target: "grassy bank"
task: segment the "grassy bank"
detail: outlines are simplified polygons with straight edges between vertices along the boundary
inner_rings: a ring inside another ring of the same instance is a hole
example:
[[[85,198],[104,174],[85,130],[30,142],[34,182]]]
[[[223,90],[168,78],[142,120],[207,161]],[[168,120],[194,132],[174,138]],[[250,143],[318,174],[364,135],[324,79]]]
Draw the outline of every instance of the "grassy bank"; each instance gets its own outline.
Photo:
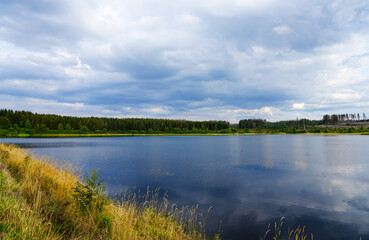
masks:
[[[0,144],[0,239],[206,239],[204,233],[197,223],[196,212],[192,209],[178,209],[171,205],[164,199],[159,201],[146,199],[141,204],[134,198],[127,199],[116,203],[102,195],[103,188],[96,174],[92,174],[86,183],[82,182],[79,174],[72,166],[51,161],[46,158],[37,158],[29,155],[29,151],[10,145]]]

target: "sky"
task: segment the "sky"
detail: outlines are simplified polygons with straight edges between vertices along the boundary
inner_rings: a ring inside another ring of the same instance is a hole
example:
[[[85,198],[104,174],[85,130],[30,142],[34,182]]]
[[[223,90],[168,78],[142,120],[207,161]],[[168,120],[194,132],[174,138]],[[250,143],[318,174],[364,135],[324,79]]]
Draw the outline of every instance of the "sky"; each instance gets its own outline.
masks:
[[[301,118],[321,119],[323,114],[346,113],[369,113],[369,1],[356,0],[344,1],[308,0],[175,0],[77,0],[39,0],[0,0],[0,108],[74,116],[139,117],[199,120],[225,120],[236,123],[241,119],[260,118],[272,121]]]

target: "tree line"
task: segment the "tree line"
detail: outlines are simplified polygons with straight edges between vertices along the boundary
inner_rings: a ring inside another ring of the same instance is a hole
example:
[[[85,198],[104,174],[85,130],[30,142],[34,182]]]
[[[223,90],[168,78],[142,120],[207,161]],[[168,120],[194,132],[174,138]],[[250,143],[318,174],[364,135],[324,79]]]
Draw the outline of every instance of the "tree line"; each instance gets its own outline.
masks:
[[[304,118],[300,119],[293,120],[289,120],[274,122],[269,122],[265,120],[261,119],[243,119],[239,121],[238,128],[237,132],[244,133],[354,133],[369,134],[369,124],[364,123],[367,119],[365,113],[361,114],[342,114],[324,115],[323,119],[319,120],[312,120]],[[338,126],[327,126],[330,125],[335,125],[342,122],[346,123]],[[361,124],[352,124],[352,122],[361,122]]]
[[[81,117],[63,116],[51,114],[40,114],[27,111],[17,111],[5,109],[0,109],[0,129],[5,129],[13,131],[24,131],[28,133],[107,133],[151,133],[162,132],[185,133],[191,133],[213,131],[211,132],[224,131],[228,131],[230,128],[230,123],[227,121],[198,121],[178,120],[162,119],[140,118],[117,118],[95,117]]]
[[[238,127],[242,129],[243,128],[264,128],[266,126],[267,122],[266,120],[260,119],[244,119],[239,121]]]
[[[327,114],[323,116],[323,123],[326,124],[331,124],[333,125],[338,123],[347,122],[355,122],[366,121],[367,119],[366,115],[364,112],[361,116],[359,113],[350,114],[346,113],[347,114],[333,114],[331,115]]]
[[[304,118],[302,119],[293,120],[289,120],[274,122],[269,122],[265,120],[261,119],[244,119],[239,121],[238,127],[241,129],[289,129],[293,128],[298,129],[305,129],[310,128],[317,125],[322,124],[322,121],[318,120],[311,120]]]

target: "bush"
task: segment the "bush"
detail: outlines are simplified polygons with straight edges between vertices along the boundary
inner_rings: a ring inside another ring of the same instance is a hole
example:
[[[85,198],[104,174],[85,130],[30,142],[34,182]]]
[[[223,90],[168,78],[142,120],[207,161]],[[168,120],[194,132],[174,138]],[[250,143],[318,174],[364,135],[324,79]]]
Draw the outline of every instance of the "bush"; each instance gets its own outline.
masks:
[[[319,129],[311,129],[310,132],[313,133],[319,133],[322,131]]]
[[[90,133],[89,132],[89,128],[88,130],[87,126],[83,125],[82,127],[81,125],[80,132],[84,134]]]
[[[232,133],[232,130],[229,128],[225,129],[223,129],[216,132],[224,134],[231,133]]]
[[[307,133],[307,130],[296,130],[295,133]]]
[[[173,133],[174,133],[178,134],[182,132],[183,131],[179,128],[173,128]]]

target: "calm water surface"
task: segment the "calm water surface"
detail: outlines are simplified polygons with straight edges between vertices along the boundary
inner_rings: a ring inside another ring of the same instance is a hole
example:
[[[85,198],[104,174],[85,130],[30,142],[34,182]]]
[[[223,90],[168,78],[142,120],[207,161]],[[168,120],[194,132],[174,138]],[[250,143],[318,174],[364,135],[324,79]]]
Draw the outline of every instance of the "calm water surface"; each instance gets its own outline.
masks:
[[[217,232],[220,224],[224,239],[256,239],[265,232],[266,226],[282,217],[286,217],[285,228],[306,225],[314,234],[314,239],[352,239],[369,239],[369,136],[261,135],[257,136],[155,136],[133,137],[90,138],[24,139],[1,139],[2,142],[11,142],[30,149],[37,154],[46,154],[54,158],[71,162],[85,172],[89,169],[99,169],[108,183],[110,195],[119,193],[121,189],[135,187],[145,192],[147,186],[154,188],[158,187],[167,192],[170,201],[179,205],[198,205],[202,209],[213,207],[207,221],[208,230]]]

